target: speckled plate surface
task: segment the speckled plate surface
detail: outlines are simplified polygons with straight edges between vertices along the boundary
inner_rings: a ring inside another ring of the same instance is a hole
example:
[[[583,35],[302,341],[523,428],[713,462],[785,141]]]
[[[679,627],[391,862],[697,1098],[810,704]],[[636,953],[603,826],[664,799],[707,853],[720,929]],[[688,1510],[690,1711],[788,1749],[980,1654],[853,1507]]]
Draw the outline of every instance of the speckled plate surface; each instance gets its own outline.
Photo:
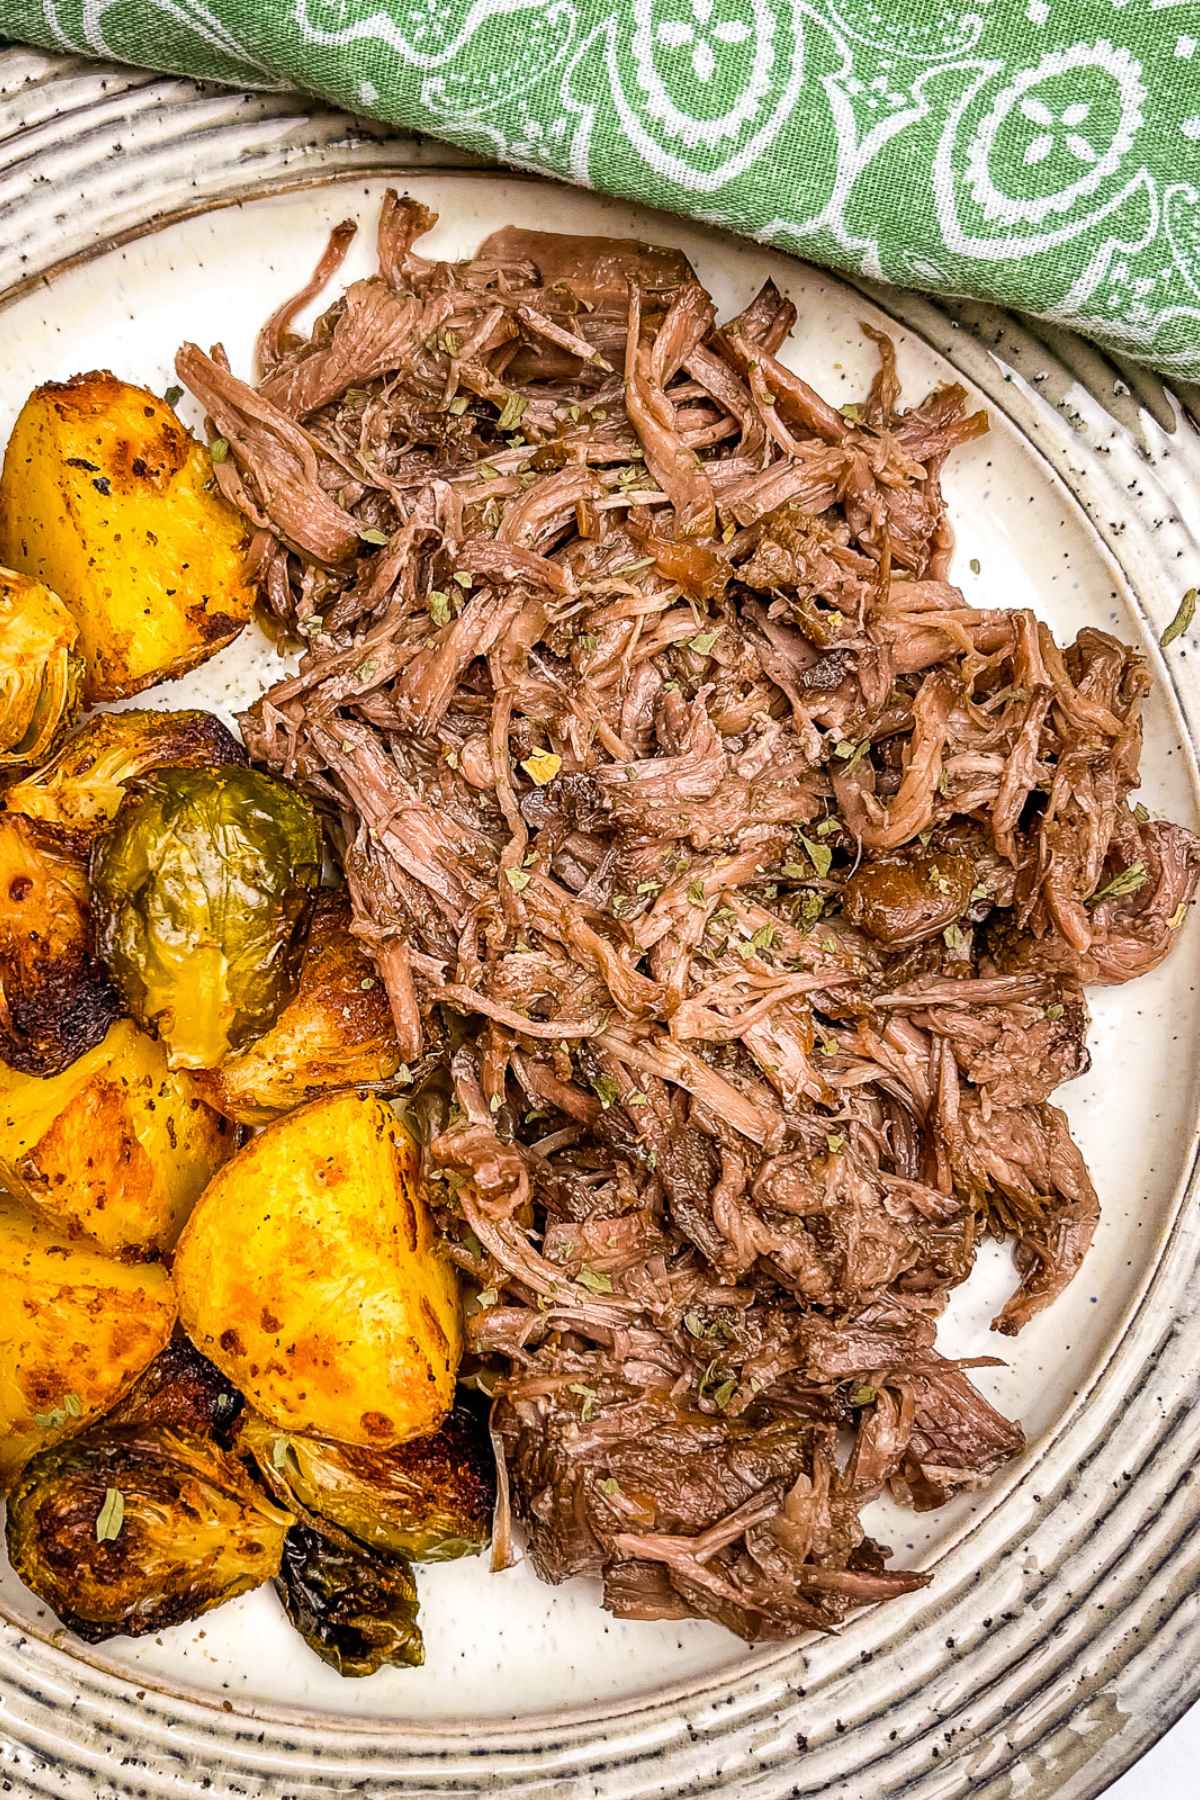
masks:
[[[929,1590],[853,1620],[839,1637],[753,1653],[712,1626],[620,1624],[603,1613],[590,1583],[548,1590],[523,1566],[493,1577],[476,1561],[421,1572],[427,1667],[344,1684],[288,1631],[269,1590],[248,1596],[191,1627],[88,1651],[65,1636],[7,1570],[0,1578],[0,1771],[20,1794],[69,1797],[514,1794],[569,1800],[709,1793],[939,1799],[1096,1795],[1200,1692],[1200,1516],[1191,1471],[1200,1450],[1200,1413],[1193,1410],[1200,1293],[1200,1230],[1189,1197],[1196,1148],[1199,932],[1190,925],[1172,960],[1146,981],[1094,995],[1093,1068],[1062,1095],[1101,1192],[1104,1220],[1084,1273],[1012,1346],[989,1337],[986,1323],[1012,1276],[1002,1252],[988,1251],[945,1322],[940,1342],[954,1354],[1002,1350],[1011,1365],[979,1373],[980,1386],[1027,1425],[1029,1452],[989,1489],[927,1519],[876,1507],[874,1532],[936,1577]],[[1047,329],[1035,335],[1007,315],[852,288],[774,253],[542,182],[486,170],[440,146],[384,137],[290,99],[236,95],[19,52],[0,54],[0,432],[34,383],[100,365],[163,390],[181,338],[220,339],[243,370],[258,321],[307,274],[330,223],[351,214],[366,225],[348,274],[366,269],[378,196],[391,179],[441,212],[435,248],[457,255],[502,221],[663,237],[685,248],[724,309],[742,303],[768,272],[797,302],[801,320],[789,357],[835,401],[861,395],[872,363],[856,322],[868,317],[895,330],[909,392],[956,374],[992,412],[993,433],[955,455],[945,486],[958,536],[955,577],[980,604],[1033,604],[1062,637],[1093,621],[1141,641],[1153,672],[1142,799],[1195,827],[1199,704],[1193,639],[1160,656],[1156,638],[1200,570],[1200,440],[1174,396]],[[244,640],[152,700],[234,710],[279,667],[264,640]]]

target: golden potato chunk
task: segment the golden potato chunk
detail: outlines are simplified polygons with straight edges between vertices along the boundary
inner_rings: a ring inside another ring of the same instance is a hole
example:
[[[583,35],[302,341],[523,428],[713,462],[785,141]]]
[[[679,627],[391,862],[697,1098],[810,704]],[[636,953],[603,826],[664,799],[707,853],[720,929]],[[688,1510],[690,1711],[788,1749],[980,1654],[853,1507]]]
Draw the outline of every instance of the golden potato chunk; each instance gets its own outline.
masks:
[[[371,961],[350,932],[350,909],[340,893],[320,893],[304,953],[298,991],[269,1029],[242,1052],[227,1056],[217,1068],[193,1074],[194,1089],[217,1110],[240,1122],[257,1126],[328,1091],[390,1079],[400,1068],[401,1060],[388,999]]]
[[[93,715],[65,740],[54,756],[13,783],[0,798],[0,809],[55,826],[74,847],[85,852],[116,815],[128,782],[161,767],[213,767],[247,762],[244,749],[215,715],[200,711],[131,710]]]
[[[54,1077],[43,1079],[0,1067],[0,1182],[68,1236],[85,1233],[111,1254],[170,1250],[204,1187],[235,1147],[230,1124],[191,1094],[185,1077],[168,1070],[165,1048],[125,1019],[114,1024],[101,1043]]]
[[[111,1022],[123,1009],[119,997],[89,947],[88,883],[83,860],[55,830],[17,816],[0,816],[0,1060],[28,1074],[57,1074],[102,1039]]]
[[[275,1426],[355,1444],[389,1445],[434,1431],[452,1403],[461,1346],[461,1324],[455,1275],[438,1251],[420,1190],[418,1148],[384,1102],[351,1092],[328,1096],[271,1124],[220,1171],[200,1200],[180,1240],[173,1264],[182,1324],[192,1340]]]
[[[72,723],[81,699],[84,665],[78,650],[79,628],[69,610],[45,585],[13,570],[0,569],[0,770],[37,762],[47,754],[57,736]]]
[[[245,526],[213,486],[210,453],[190,435],[164,400],[107,372],[93,372],[36,388],[24,405],[9,441],[0,487],[0,561],[44,582],[59,595],[78,621],[87,668],[86,697],[91,701],[128,695],[197,665],[239,633],[249,616],[253,595],[244,573]]]
[[[93,1247],[67,1242],[11,1198],[0,1196],[0,1492],[8,1486],[24,1462],[36,1452],[76,1432],[115,1403],[170,1339],[176,1308],[170,1277],[160,1265],[125,1265],[107,1257]]]

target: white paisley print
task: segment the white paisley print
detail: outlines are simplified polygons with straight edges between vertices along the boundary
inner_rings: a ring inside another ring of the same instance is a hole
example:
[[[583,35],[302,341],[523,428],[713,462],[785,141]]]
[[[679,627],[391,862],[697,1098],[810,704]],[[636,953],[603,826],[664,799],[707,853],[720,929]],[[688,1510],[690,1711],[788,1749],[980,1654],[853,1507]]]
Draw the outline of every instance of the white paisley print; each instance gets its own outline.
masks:
[[[0,33],[18,40],[246,85],[293,85],[360,112],[596,188],[721,223],[830,265],[902,283],[997,300],[1068,324],[1181,378],[1200,379],[1200,0],[268,0],[0,0]]]

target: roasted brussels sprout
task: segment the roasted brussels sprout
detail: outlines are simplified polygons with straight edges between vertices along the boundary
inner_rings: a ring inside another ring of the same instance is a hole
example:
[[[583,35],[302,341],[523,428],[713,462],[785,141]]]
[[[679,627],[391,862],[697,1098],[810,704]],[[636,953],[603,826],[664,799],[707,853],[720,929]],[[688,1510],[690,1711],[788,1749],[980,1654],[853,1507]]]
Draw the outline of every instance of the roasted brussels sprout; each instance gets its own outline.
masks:
[[[0,486],[0,560],[50,584],[80,625],[89,701],[126,696],[204,661],[244,627],[254,598],[245,570],[246,526],[214,487],[211,457],[160,398],[107,372],[93,372],[36,388],[23,406],[9,439]]]
[[[245,1415],[238,1446],[253,1455],[262,1476],[281,1502],[304,1516],[331,1522],[368,1547],[406,1556],[413,1561],[444,1561],[481,1551],[489,1541],[495,1494],[495,1466],[485,1423],[472,1407],[460,1400],[436,1433],[382,1451],[281,1432],[257,1414]]]
[[[69,1242],[7,1196],[0,1196],[0,1492],[30,1455],[80,1431],[121,1397],[170,1339],[177,1314],[170,1276],[159,1264],[127,1265],[110,1259],[91,1246]]]
[[[310,804],[286,782],[244,766],[213,769],[166,769],[132,783],[109,831],[91,851],[95,943],[136,1019],[163,1037],[171,1068],[209,1068],[266,1029],[296,990],[305,932],[313,909],[321,862],[321,830]]]
[[[410,1567],[404,1558],[377,1551],[369,1553],[332,1540],[305,1526],[293,1524],[285,1539],[281,1568],[274,1582],[290,1622],[321,1659],[347,1677],[366,1677],[385,1665],[420,1666],[424,1660],[424,1645],[417,1621],[418,1595]]]
[[[112,1254],[162,1252],[171,1248],[201,1191],[235,1147],[235,1127],[189,1092],[188,1077],[168,1070],[163,1047],[127,1019],[116,1021],[102,1041],[55,1077],[34,1077],[0,1066],[0,1181],[58,1229],[70,1235],[85,1233]]]
[[[331,1090],[390,1080],[401,1066],[390,1006],[370,959],[350,932],[350,910],[342,894],[326,891],[319,895],[304,954],[298,991],[268,1030],[244,1051],[227,1057],[218,1070],[198,1072],[192,1079],[196,1092],[220,1112],[244,1124],[259,1125]]]
[[[37,1456],[24,1467],[8,1498],[7,1541],[10,1560],[17,1574],[66,1626],[87,1642],[96,1643],[118,1634],[141,1636],[196,1617],[272,1578],[277,1572],[290,1519],[251,1480],[237,1458],[195,1433],[146,1427],[103,1425]]]
[[[2,796],[2,809],[56,826],[74,847],[86,852],[116,814],[128,783],[162,767],[209,767],[246,762],[244,750],[217,717],[201,711],[164,712],[131,710],[92,716],[62,744],[53,758],[12,784]]]
[[[89,950],[88,885],[84,866],[52,829],[15,816],[0,816],[0,1060],[30,1075],[54,1075],[101,1041],[122,1008],[119,996]]]
[[[180,1238],[173,1269],[184,1330],[275,1426],[381,1449],[435,1431],[453,1402],[462,1339],[455,1275],[435,1245],[432,1225],[421,1194],[418,1149],[388,1107],[376,1098],[349,1092],[326,1097],[266,1126],[210,1183]]]
[[[37,580],[0,567],[0,768],[35,763],[47,754],[59,732],[71,723],[81,700],[84,664],[77,647],[80,632],[71,614],[55,594]]]
[[[177,1429],[215,1441],[222,1448],[231,1449],[244,1413],[244,1398],[211,1362],[202,1356],[182,1333],[177,1333],[143,1372],[123,1399],[106,1415],[106,1425]]]

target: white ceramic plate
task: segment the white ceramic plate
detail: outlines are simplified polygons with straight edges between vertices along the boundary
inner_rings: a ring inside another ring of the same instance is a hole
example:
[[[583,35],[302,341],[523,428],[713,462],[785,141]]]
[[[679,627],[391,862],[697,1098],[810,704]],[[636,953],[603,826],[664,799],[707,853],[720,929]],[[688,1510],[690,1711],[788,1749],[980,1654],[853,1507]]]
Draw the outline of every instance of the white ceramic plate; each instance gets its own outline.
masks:
[[[1092,1794],[1184,1704],[1197,1679],[1175,1640],[1152,1674],[1130,1631],[1146,1627],[1159,1585],[1171,1614],[1194,1580],[1184,1473],[1196,1426],[1169,1416],[1187,1394],[1188,1366],[1180,1345],[1196,1239],[1180,1212],[1195,1149],[1198,937],[1190,926],[1170,962],[1142,983],[1093,995],[1092,1070],[1061,1094],[1100,1191],[1104,1218],[1086,1268],[1066,1295],[1012,1344],[990,1337],[986,1323],[1013,1282],[1007,1253],[989,1246],[942,1327],[942,1349],[1009,1355],[1009,1367],[978,1374],[983,1391],[1026,1425],[1029,1452],[984,1492],[924,1519],[880,1505],[871,1528],[908,1564],[935,1567],[933,1588],[852,1622],[838,1639],[753,1653],[714,1626],[622,1624],[602,1612],[592,1583],[547,1589],[523,1565],[496,1577],[474,1560],[420,1572],[427,1666],[348,1685],[306,1652],[266,1589],[159,1637],[83,1651],[4,1569],[0,1584],[0,1749],[31,1793],[120,1793],[319,1794],[493,1790],[568,1796],[728,1791],[927,1795]],[[909,397],[957,373],[992,412],[993,432],[954,456],[945,483],[958,541],[954,575],[973,602],[1033,606],[1064,639],[1091,621],[1140,641],[1158,677],[1148,709],[1143,798],[1151,810],[1196,826],[1196,711],[1184,642],[1162,662],[1155,640],[1200,564],[1185,508],[1200,496],[1198,443],[1170,398],[1148,383],[1141,409],[1107,363],[1085,352],[1075,369],[1001,315],[956,320],[923,301],[869,297],[778,254],[546,183],[463,167],[415,169],[411,143],[341,142],[328,120],[298,128],[298,106],[204,95],[182,84],[116,78],[104,92],[71,65],[9,55],[38,81],[0,108],[0,220],[9,226],[0,392],[0,434],[35,383],[99,365],[163,391],[182,339],[220,340],[245,373],[259,322],[306,278],[331,223],[352,215],[363,227],[342,279],[368,271],[384,164],[442,216],[430,248],[458,256],[501,222],[665,238],[684,247],[724,311],[741,305],[769,273],[796,302],[801,320],[788,358],[835,403],[862,396],[875,361],[858,320],[892,328]],[[137,703],[210,706],[228,718],[280,670],[267,640],[248,634],[203,668]],[[182,212],[184,172],[217,197],[239,190],[256,196],[145,229],[159,208]],[[52,120],[69,105],[95,139],[86,157]],[[50,178],[58,225],[29,173]],[[247,183],[250,154],[263,161],[263,183]]]

